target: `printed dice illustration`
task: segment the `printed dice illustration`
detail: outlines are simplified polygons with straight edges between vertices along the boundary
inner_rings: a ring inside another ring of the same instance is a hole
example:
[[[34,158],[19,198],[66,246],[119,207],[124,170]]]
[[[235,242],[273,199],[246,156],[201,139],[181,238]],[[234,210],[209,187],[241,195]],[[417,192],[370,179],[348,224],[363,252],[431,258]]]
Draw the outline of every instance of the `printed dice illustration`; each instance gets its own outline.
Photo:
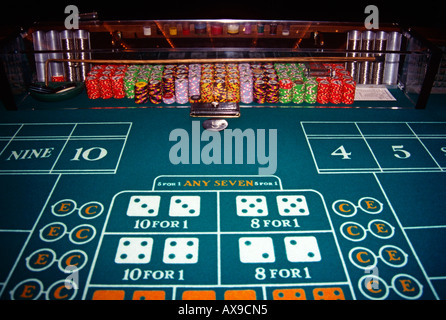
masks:
[[[255,216],[267,216],[268,214],[267,204],[265,196],[251,195],[247,196],[237,196],[236,198],[237,216],[248,216],[250,217]]]
[[[299,195],[292,195],[290,196],[277,196],[276,201],[277,199],[278,211],[281,216],[305,216],[309,215],[309,212],[305,196]]]
[[[145,264],[150,262],[152,252],[153,242],[153,238],[143,237],[124,237],[120,239],[115,257],[115,263],[141,264]]]
[[[321,260],[321,256],[317,242],[316,238],[312,236],[297,236],[295,237],[285,237],[284,239],[287,259],[291,262],[316,262]]]
[[[240,261],[243,263],[270,263],[275,262],[275,258],[274,247],[273,243],[272,238],[268,237],[240,237],[239,240],[239,247]]]
[[[194,238],[166,238],[163,255],[163,262],[169,264],[192,264],[198,262],[199,242],[199,238]]]
[[[192,217],[199,216],[200,212],[200,196],[172,196],[170,203],[169,216],[182,217]]]
[[[147,196],[132,196],[130,199],[127,211],[127,216],[150,217],[157,216],[158,214],[160,202],[160,196],[152,195]]]

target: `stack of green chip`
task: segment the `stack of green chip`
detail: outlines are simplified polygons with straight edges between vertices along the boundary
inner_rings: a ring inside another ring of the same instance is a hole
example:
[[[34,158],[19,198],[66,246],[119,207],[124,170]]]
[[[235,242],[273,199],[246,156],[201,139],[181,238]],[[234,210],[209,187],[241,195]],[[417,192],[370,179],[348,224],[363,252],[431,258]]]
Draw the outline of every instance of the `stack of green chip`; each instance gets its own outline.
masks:
[[[304,102],[306,94],[305,88],[306,74],[306,65],[303,63],[276,63],[275,68],[278,75],[279,81],[284,79],[288,79],[292,81],[293,85],[291,90],[285,89],[282,88],[279,92],[280,97],[279,100],[280,103],[289,103],[300,104]],[[308,98],[309,101],[316,100],[314,92],[310,90]],[[312,88],[314,84],[310,83],[310,88]],[[316,87],[317,90],[317,84]]]
[[[134,89],[135,87],[135,77],[139,72],[140,66],[138,65],[130,65],[127,69],[124,78],[124,87],[125,93],[127,98],[132,99],[134,99],[135,95]]]
[[[149,82],[150,74],[145,71],[140,71],[139,73],[135,75],[135,83],[138,82],[143,82],[147,83]]]
[[[164,67],[163,65],[153,65],[152,67],[150,80],[155,80],[162,81],[162,79]]]
[[[292,99],[293,103],[298,104],[300,104],[304,102],[305,96],[305,91],[306,93],[305,87],[305,83],[301,80],[295,80],[293,83],[293,87],[292,91],[293,91]]]
[[[305,102],[312,104],[316,103],[317,97],[317,92],[318,84],[316,80],[312,78],[309,78],[305,83],[305,99],[304,97]]]
[[[290,103],[292,100],[292,91],[291,89],[287,89],[279,88],[279,103],[285,104],[286,103]]]

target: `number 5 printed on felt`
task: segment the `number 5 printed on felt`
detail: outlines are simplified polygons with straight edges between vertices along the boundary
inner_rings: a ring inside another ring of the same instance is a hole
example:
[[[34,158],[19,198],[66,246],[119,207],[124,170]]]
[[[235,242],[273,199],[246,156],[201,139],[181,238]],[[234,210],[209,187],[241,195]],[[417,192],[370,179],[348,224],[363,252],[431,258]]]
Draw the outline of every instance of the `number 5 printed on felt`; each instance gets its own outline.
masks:
[[[409,152],[403,149],[405,147],[402,145],[393,145],[392,148],[394,152],[394,156],[397,158],[402,159],[406,159],[410,157],[411,155]]]

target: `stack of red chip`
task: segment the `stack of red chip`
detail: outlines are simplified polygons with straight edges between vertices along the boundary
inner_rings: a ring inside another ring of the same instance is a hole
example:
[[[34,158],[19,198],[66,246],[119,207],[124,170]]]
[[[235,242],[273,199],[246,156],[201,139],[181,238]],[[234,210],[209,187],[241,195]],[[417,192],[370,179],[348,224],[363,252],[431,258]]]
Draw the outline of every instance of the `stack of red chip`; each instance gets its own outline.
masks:
[[[105,76],[101,76],[100,78],[99,76],[99,86],[102,100],[103,99],[108,99],[113,97],[113,93],[112,84],[110,77]]]
[[[343,86],[342,99],[342,103],[347,104],[352,104],[354,101],[356,85],[355,81],[351,80],[345,80]]]
[[[113,92],[113,97],[116,99],[120,99],[125,98],[124,81],[124,75],[119,74],[115,74],[111,79],[112,88]]]
[[[331,103],[332,104],[352,104],[354,101],[355,92],[356,88],[356,82],[352,78],[348,71],[344,67],[343,65],[337,64],[324,64],[324,67],[331,69],[332,77],[323,77],[317,78],[318,86],[317,102],[323,104]]]
[[[101,93],[99,85],[99,81],[98,77],[94,76],[87,76],[85,83],[86,88],[88,97],[90,99],[96,99],[101,98]]]
[[[342,91],[343,85],[342,81],[337,79],[333,79],[330,84],[330,103],[337,104],[341,103],[342,99]]]
[[[323,104],[327,104],[330,100],[330,96],[331,94],[330,89],[331,89],[330,85],[330,81],[326,79],[320,79],[318,83],[318,87],[316,101],[319,103]]]
[[[99,99],[97,98],[107,99],[111,98],[120,99],[125,98],[124,78],[127,67],[126,65],[95,65],[90,71],[87,76],[85,82],[88,97],[91,99]]]

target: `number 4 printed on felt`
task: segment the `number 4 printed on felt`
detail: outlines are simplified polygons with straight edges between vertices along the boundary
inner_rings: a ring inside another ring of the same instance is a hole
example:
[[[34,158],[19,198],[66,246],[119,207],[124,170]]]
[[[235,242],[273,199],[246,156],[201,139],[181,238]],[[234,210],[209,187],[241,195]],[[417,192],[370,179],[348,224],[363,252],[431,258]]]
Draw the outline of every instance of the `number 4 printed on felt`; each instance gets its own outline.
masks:
[[[350,158],[351,154],[351,151],[350,153],[346,152],[346,151],[343,145],[342,145],[330,154],[333,156],[340,156],[344,157],[341,159],[352,159]]]

